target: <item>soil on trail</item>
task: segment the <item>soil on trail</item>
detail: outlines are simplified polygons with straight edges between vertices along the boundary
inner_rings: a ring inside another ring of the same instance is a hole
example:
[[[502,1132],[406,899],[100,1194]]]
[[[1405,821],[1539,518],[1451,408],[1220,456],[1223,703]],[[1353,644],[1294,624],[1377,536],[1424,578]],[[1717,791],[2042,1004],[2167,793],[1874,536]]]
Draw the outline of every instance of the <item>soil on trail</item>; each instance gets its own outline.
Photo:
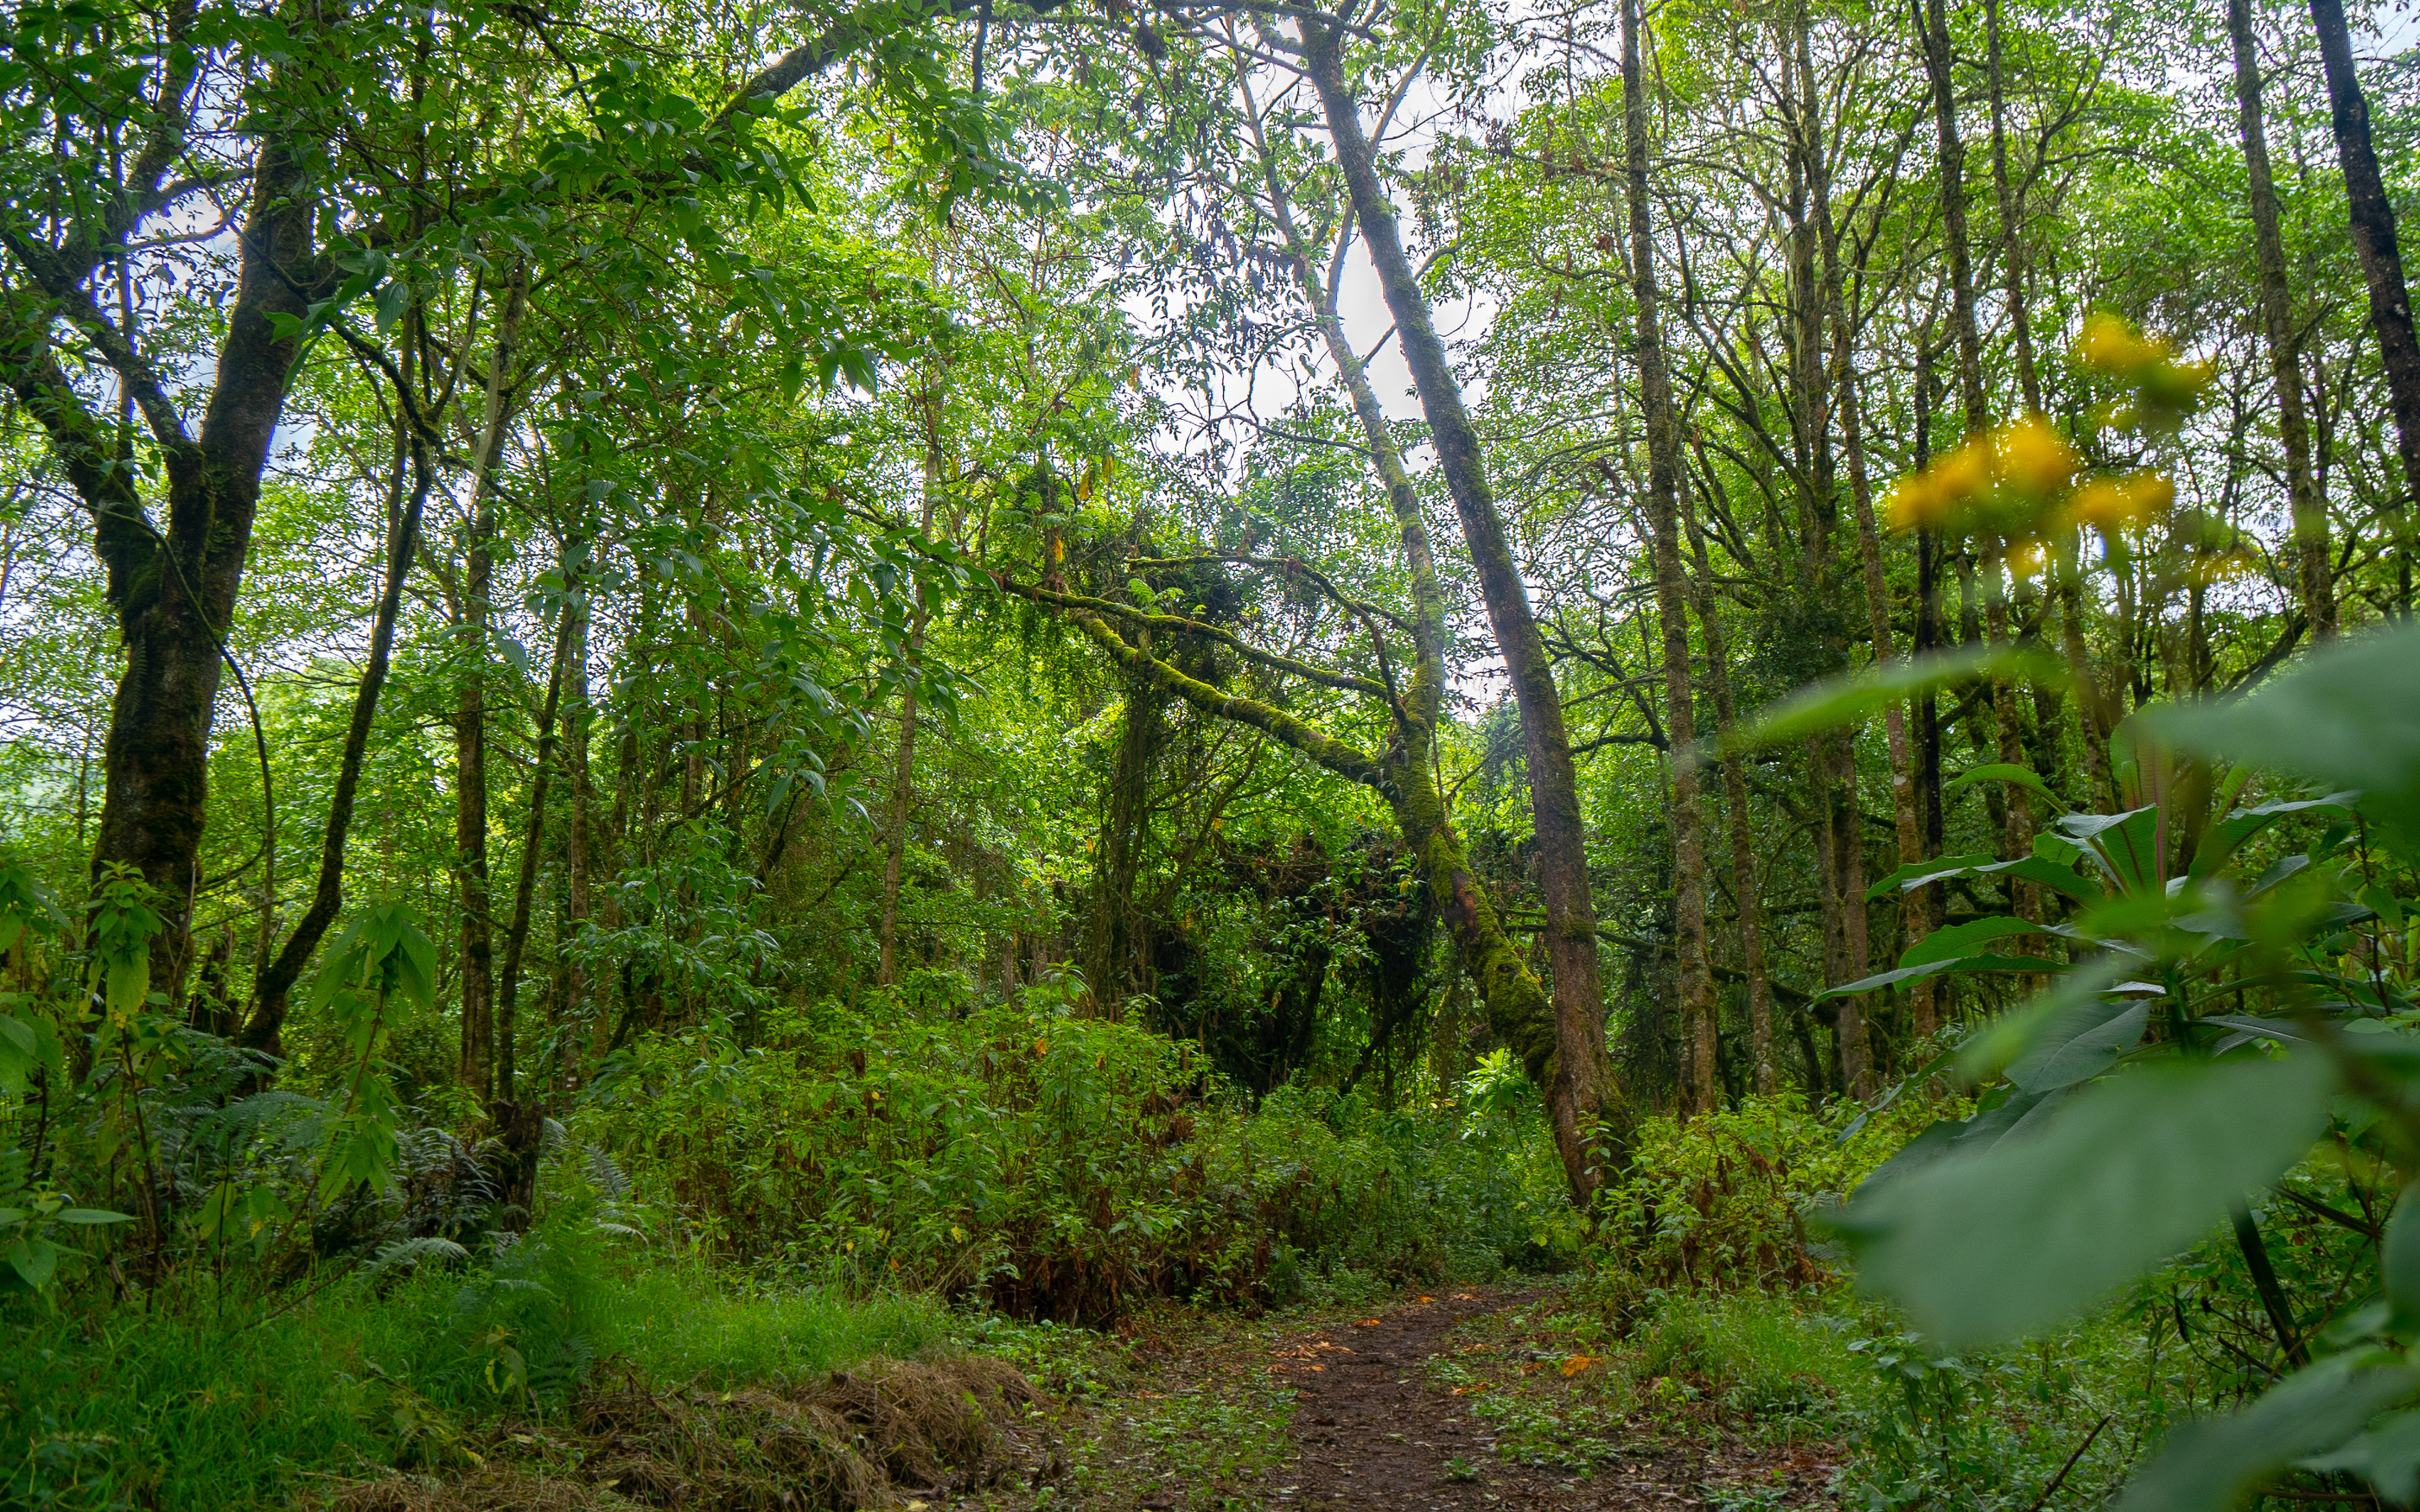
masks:
[[[1497,1453],[1496,1428],[1472,1410],[1472,1400],[1435,1381],[1428,1362],[1454,1349],[1448,1335],[1462,1323],[1530,1301],[1537,1294],[1455,1289],[1405,1301],[1371,1317],[1288,1338],[1270,1365],[1297,1394],[1292,1426],[1298,1457],[1267,1489],[1269,1505],[1333,1512],[1578,1512],[1600,1509],[1699,1507],[1739,1503],[1746,1490],[1761,1506],[1823,1505],[1831,1463],[1822,1454],[1755,1451],[1708,1425],[1704,1438],[1685,1443],[1669,1434],[1646,1436],[1587,1474],[1519,1463]]]

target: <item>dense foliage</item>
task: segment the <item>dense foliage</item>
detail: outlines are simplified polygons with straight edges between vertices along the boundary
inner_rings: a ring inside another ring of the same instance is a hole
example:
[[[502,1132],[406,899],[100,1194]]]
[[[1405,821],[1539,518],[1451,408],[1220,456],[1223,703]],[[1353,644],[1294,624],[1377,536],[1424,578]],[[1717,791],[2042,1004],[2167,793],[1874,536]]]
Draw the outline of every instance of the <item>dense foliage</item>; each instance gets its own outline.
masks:
[[[1856,1445],[1838,1486],[1876,1505],[2133,1506],[2420,1494],[2420,1226],[2402,1192],[2420,1154],[2420,655],[2411,619],[2420,363],[2399,250],[2420,97],[2392,14],[2231,0],[2222,15],[2098,4],[1605,6],[1545,13],[1464,0],[1295,6],[629,0],[576,16],[479,0],[27,0],[0,18],[0,1504],[274,1503],[317,1475],[470,1472],[503,1419],[598,1423],[672,1377],[783,1378],[752,1424],[853,1423],[809,1378],[879,1351],[1028,1347],[1171,1299],[1239,1312],[1525,1268],[1575,1273],[1560,1315],[1586,1412],[1784,1421]],[[285,1392],[272,1445],[214,1488],[235,1403]],[[661,1458],[739,1505],[799,1467],[697,1463]],[[818,1498],[876,1497],[879,1469],[816,1449]],[[1578,1465],[1595,1430],[1507,1394]],[[688,1402],[649,1431],[715,1439],[718,1408]]]

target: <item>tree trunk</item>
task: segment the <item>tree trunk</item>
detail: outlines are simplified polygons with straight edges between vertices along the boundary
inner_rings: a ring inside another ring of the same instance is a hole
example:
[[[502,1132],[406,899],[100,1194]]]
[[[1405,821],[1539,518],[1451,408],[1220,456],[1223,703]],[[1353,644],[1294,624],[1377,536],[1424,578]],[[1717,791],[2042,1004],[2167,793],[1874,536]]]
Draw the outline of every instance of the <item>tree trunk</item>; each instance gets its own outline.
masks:
[[[1733,875],[1748,1011],[1752,1084],[1758,1095],[1769,1095],[1778,1089],[1778,1072],[1774,1057],[1771,1014],[1771,989],[1764,954],[1761,914],[1760,879],[1745,772],[1746,757],[1737,754],[1722,763]],[[1718,739],[1728,740],[1736,723],[1736,712],[1729,672],[1728,643],[1714,590],[1709,558],[1696,514],[1684,506],[1683,513],[1696,571],[1693,580],[1694,607],[1704,642],[1709,688],[1714,703]]]
[[[1718,1106],[1716,1019],[1705,920],[1705,870],[1695,715],[1685,615],[1689,590],[1681,557],[1677,432],[1667,357],[1663,347],[1649,208],[1649,157],[1637,0],[1623,0],[1621,14],[1626,197],[1638,365],[1649,462],[1648,499],[1669,758],[1674,850],[1674,929],[1680,1016],[1690,1049],[1691,1102],[1696,1111],[1711,1112]]]
[[[165,530],[152,527],[132,472],[117,464],[117,429],[93,416],[54,358],[47,330],[63,307],[90,301],[84,285],[109,248],[98,242],[69,256],[10,236],[7,247],[40,287],[14,286],[0,296],[0,375],[47,437],[68,482],[95,518],[95,551],[106,570],[105,597],[116,616],[126,658],[113,699],[103,758],[103,800],[92,860],[93,876],[124,865],[154,887],[163,928],[151,951],[151,986],[174,999],[190,948],[191,911],[206,813],[209,741],[222,662],[259,497],[260,481],[299,349],[295,333],[278,334],[271,316],[300,316],[324,280],[311,239],[316,207],[293,154],[274,144],[259,150],[240,233],[239,284],[197,435],[190,434],[153,368],[131,349],[112,358],[159,444],[167,484]],[[162,157],[142,192],[155,186],[175,156]],[[134,229],[132,219],[105,239],[113,246]]]
[[[895,985],[898,906],[913,785],[913,762],[917,733],[918,697],[912,682],[901,691],[901,735],[896,754],[891,810],[886,826],[886,853],[877,928],[879,985]],[[936,397],[931,387],[938,378],[929,380],[923,398],[926,423],[921,531],[930,532],[942,465]],[[907,642],[908,663],[914,669],[927,630],[928,617],[921,596],[912,613]]]
[[[2262,81],[2249,0],[2226,0],[2226,21],[2232,45],[2240,131],[2246,167],[2263,319],[2296,544],[2298,587],[2305,617],[2316,639],[2333,638],[2336,628],[2326,511],[2316,486],[2297,336],[2294,329],[2277,201],[2266,140]]]
[[[2367,285],[2372,324],[2379,341],[2406,477],[2405,519],[2409,523],[2412,490],[2420,490],[2420,338],[2416,340],[2392,204],[2387,196],[2371,139],[2369,110],[2355,72],[2342,0],[2310,0],[2331,104],[2332,123],[2346,180],[2351,230]]]
[[[1940,856],[1944,842],[1940,719],[1936,694],[1929,689],[1916,701],[1913,783],[1921,833],[1921,856]],[[1941,612],[1939,576],[1941,547],[1937,532],[1928,527],[1916,530],[1917,599],[1912,648],[1917,656],[1943,648],[1947,640]],[[1931,463],[1931,423],[1933,390],[1932,343],[1929,327],[1921,340],[1915,365],[1915,434],[1913,465],[1919,473]],[[1936,977],[1916,984],[1924,992],[1911,997],[1912,1019],[1936,1030],[1947,1018],[1942,985]],[[1928,925],[1946,914],[1943,886],[1935,882],[1923,888],[1919,907]]]
[[[1991,424],[1981,374],[1979,340],[1976,317],[1963,171],[1964,152],[1957,119],[1951,41],[1941,0],[1912,0],[1932,97],[1938,144],[1938,164],[1947,270],[1951,294],[1950,320],[1956,350],[1963,430],[1972,434]]]
[[[1617,1096],[1606,1046],[1596,933],[1575,774],[1554,676],[1505,528],[1489,489],[1481,450],[1378,179],[1355,98],[1343,80],[1337,36],[1306,23],[1307,67],[1320,98],[1357,222],[1378,277],[1429,424],[1439,466],[1456,504],[1481,591],[1523,722],[1549,962],[1553,971],[1558,1052],[1550,1097],[1582,1125],[1605,1117]]]
[[[566,701],[562,718],[566,770],[569,785],[569,810],[566,816],[563,919],[557,934],[565,961],[564,990],[555,1011],[562,1021],[576,1022],[587,1010],[591,984],[578,949],[582,928],[591,917],[593,794],[589,766],[592,709],[588,671],[591,614],[589,593],[584,580],[575,588],[565,608],[568,622],[564,654]]]
[[[1896,651],[1882,551],[1865,455],[1856,380],[1844,321],[1839,336],[1840,413],[1844,450],[1847,455],[1869,629],[1876,663],[1893,660]],[[1893,702],[1884,712],[1897,854],[1902,865],[1922,860],[1926,855],[1905,704]],[[1929,1038],[1939,1026],[1932,982],[1929,978],[1909,984],[1911,1026],[1917,1041]],[[1923,893],[1902,891],[1899,900],[1903,946],[1913,946],[1932,928]]]
[[[1467,975],[1478,985],[1490,1024],[1545,1090],[1549,1123],[1575,1205],[1586,1210],[1604,1182],[1606,1167],[1622,1162],[1635,1120],[1604,1050],[1601,1023],[1593,1045],[1602,1079],[1594,1106],[1583,1105],[1576,1082],[1560,1072],[1566,1019],[1505,936],[1484,891],[1474,880],[1435,773],[1435,741],[1445,693],[1446,613],[1422,506],[1365,369],[1351,348],[1334,301],[1305,244],[1247,79],[1239,79],[1267,193],[1300,287],[1343,384],[1396,523],[1411,583],[1415,664],[1393,711],[1395,733],[1376,784],[1387,798]]]
[[[547,689],[538,721],[528,813],[506,936],[504,971],[498,984],[495,1018],[495,1105],[499,1125],[512,1125],[516,1098],[519,984],[531,921],[535,890],[557,745],[557,720],[575,622],[568,596],[579,590],[571,565],[574,550],[567,548],[563,557],[566,601],[560,608]]]
[[[287,1014],[291,990],[342,904],[343,863],[363,762],[388,669],[403,588],[415,554],[420,521],[434,477],[424,437],[414,432],[411,419],[398,417],[396,494],[391,511],[384,581],[375,615],[367,657],[352,707],[330,807],[313,900],[282,949],[257,964],[252,1005],[239,1041],[245,1048],[282,1057],[282,1028]],[[407,392],[399,396],[399,408],[405,417],[413,414],[412,396]],[[402,485],[407,470],[412,480],[408,491]]]
[[[1138,984],[1134,980],[1134,893],[1149,829],[1149,789],[1164,735],[1163,693],[1146,678],[1128,675],[1118,750],[1094,855],[1094,877],[1083,961],[1096,1012],[1116,1019]],[[1151,643],[1145,635],[1137,637],[1138,647],[1148,654]]]
[[[918,702],[913,685],[902,690],[900,714],[901,729],[894,764],[892,800],[885,828],[885,857],[877,928],[879,985],[887,987],[896,984],[898,909],[911,798]],[[910,631],[908,651],[911,657],[919,651],[924,626],[923,610],[920,606]]]
[[[484,1105],[494,1101],[493,940],[488,844],[486,682],[495,530],[494,477],[501,459],[509,406],[508,387],[523,301],[523,282],[517,273],[509,285],[489,364],[482,429],[474,444],[472,510],[458,628],[462,662],[454,721],[457,764],[456,845],[461,915],[460,1081]]]
[[[1986,0],[1987,69],[1995,200],[2000,225],[2004,292],[2024,401],[2027,413],[2040,413],[2043,403],[2031,332],[2025,259],[2022,232],[2022,202],[2009,170],[2004,90],[2003,50],[2000,0]]]

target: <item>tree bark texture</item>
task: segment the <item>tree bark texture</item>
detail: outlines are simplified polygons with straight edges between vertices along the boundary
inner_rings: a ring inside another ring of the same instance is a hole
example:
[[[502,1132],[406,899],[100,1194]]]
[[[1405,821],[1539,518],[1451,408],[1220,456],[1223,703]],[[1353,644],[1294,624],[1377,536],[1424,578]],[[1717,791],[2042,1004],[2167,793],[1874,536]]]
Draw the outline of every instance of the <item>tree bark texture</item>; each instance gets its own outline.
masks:
[[[2309,0],[2330,99],[2332,124],[2346,181],[2350,224],[2367,287],[2372,324],[2378,339],[2409,490],[2420,490],[2420,339],[2415,336],[2394,210],[2386,193],[2371,138],[2369,108],[2355,71],[2342,0]],[[2411,493],[2407,492],[2405,509],[2409,520]]]
[[[298,163],[282,145],[259,151],[239,238],[239,282],[198,432],[188,431],[159,372],[96,309],[85,283],[135,227],[132,211],[101,227],[77,226],[63,251],[8,236],[7,249],[32,278],[0,309],[0,373],[47,437],[68,480],[95,517],[95,549],[106,571],[105,595],[117,620],[126,659],[113,700],[103,758],[103,803],[93,852],[94,873],[123,864],[156,888],[164,931],[152,949],[152,986],[174,998],[189,949],[190,911],[206,818],[208,753],[225,646],[257,508],[261,478],[298,352],[298,337],[277,333],[271,316],[300,316],[325,278],[311,238],[315,209]],[[54,354],[47,328],[63,317],[91,332],[160,446],[166,477],[166,527],[153,525],[132,473],[116,466],[115,435],[77,395]],[[169,121],[133,167],[129,206],[155,191],[179,149],[181,122]]]
[[[1677,434],[1669,373],[1663,342],[1649,209],[1649,153],[1637,0],[1623,0],[1621,54],[1625,143],[1625,180],[1639,378],[1645,414],[1649,473],[1648,500],[1670,767],[1671,807],[1675,860],[1673,909],[1680,1018],[1689,1045],[1690,1100],[1696,1111],[1712,1111],[1719,1105],[1715,1007],[1705,923],[1705,869],[1696,726],[1686,622],[1687,582],[1681,553]]]
[[[1745,756],[1734,754],[1722,764],[1730,834],[1730,855],[1747,1001],[1752,1086],[1759,1095],[1769,1095],[1778,1088],[1778,1070],[1774,1057],[1771,992],[1762,939],[1761,895],[1761,872],[1757,858],[1745,778]],[[1709,558],[1696,514],[1683,507],[1683,517],[1696,571],[1692,582],[1694,607],[1705,648],[1709,687],[1714,705],[1718,738],[1728,739],[1736,724],[1736,710],[1729,672],[1729,645],[1714,590]]]
[[[526,820],[506,933],[504,969],[498,983],[495,1018],[495,1096],[492,1103],[499,1126],[511,1124],[516,1103],[519,987],[530,928],[548,805],[558,748],[558,716],[571,653],[576,616],[569,598],[582,590],[570,564],[576,548],[566,548],[564,556],[566,601],[560,606],[547,688],[536,726],[537,736]]]
[[[1956,353],[1962,427],[1968,434],[1984,429],[1991,422],[1981,374],[1980,347],[1976,315],[1964,177],[1964,150],[1957,117],[1952,46],[1942,0],[1911,0],[1931,93],[1935,119],[1946,263],[1951,296],[1950,320]]]
[[[1993,182],[2000,230],[2004,294],[2024,403],[2027,413],[2040,413],[2043,402],[2032,336],[2026,261],[2022,232],[2022,197],[2010,173],[2005,94],[2004,51],[2000,0],[1986,0],[1987,57],[1986,67],[1991,121]]]
[[[472,503],[458,622],[460,669],[454,721],[457,764],[456,841],[460,909],[460,1081],[485,1105],[496,1098],[492,900],[488,855],[487,683],[493,570],[495,474],[501,461],[511,402],[510,384],[524,296],[523,281],[518,273],[509,281],[488,373],[482,427],[473,454]]]
[[[1570,1102],[1583,1120],[1601,1118],[1615,1096],[1605,1035],[1596,932],[1575,773],[1554,675],[1506,530],[1489,487],[1481,448],[1376,174],[1373,150],[1359,120],[1359,101],[1345,85],[1337,36],[1308,25],[1306,65],[1319,94],[1355,217],[1378,277],[1431,431],[1439,465],[1457,509],[1493,631],[1505,662],[1525,733],[1538,864],[1558,1026],[1554,1098]]]
[[[2248,200],[2253,218],[2261,309],[2295,536],[2297,584],[2306,619],[2318,638],[2332,638],[2336,628],[2327,517],[2315,479],[2298,341],[2293,323],[2278,205],[2266,139],[2263,85],[2249,0],[2226,0],[2226,22],[2232,46],[2240,135],[2246,166]]]

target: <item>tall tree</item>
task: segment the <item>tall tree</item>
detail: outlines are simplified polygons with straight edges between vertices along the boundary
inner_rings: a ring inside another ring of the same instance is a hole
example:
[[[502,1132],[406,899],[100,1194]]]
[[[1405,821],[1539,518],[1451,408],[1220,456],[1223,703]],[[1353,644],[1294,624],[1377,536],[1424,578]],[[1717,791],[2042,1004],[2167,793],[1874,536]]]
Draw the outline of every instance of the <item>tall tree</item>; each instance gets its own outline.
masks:
[[[1375,270],[1429,426],[1440,471],[1455,503],[1481,594],[1522,720],[1558,1028],[1553,1099],[1583,1120],[1601,1119],[1620,1101],[1606,1046],[1596,924],[1576,776],[1554,671],[1487,476],[1483,452],[1377,173],[1373,150],[1360,118],[1360,100],[1344,80],[1341,33],[1306,23],[1304,65],[1319,95],[1356,222]]]
[[[1688,586],[1681,551],[1677,429],[1670,374],[1664,344],[1650,206],[1648,120],[1637,0],[1623,0],[1621,12],[1624,197],[1626,201],[1638,371],[1649,468],[1648,510],[1660,639],[1674,853],[1673,911],[1680,1016],[1688,1047],[1689,1100],[1699,1112],[1719,1106],[1716,1021],[1705,918],[1705,860],[1687,619]]]
[[[2372,328],[2380,349],[2407,488],[2400,510],[2404,538],[2399,549],[2405,579],[2405,610],[2409,611],[2410,539],[2416,495],[2420,495],[2420,336],[2416,338],[2393,206],[2387,195],[2371,136],[2369,106],[2356,74],[2342,0],[2310,0],[2331,105],[2331,120],[2345,177],[2351,234],[2366,280]]]
[[[2315,637],[2324,639],[2335,634],[2335,619],[2327,518],[2314,473],[2298,338],[2293,320],[2277,198],[2273,179],[2265,130],[2262,76],[2249,0],[2226,0],[2226,23],[2232,46],[2239,128],[2247,174],[2262,322],[2285,458],[2303,610]]]

